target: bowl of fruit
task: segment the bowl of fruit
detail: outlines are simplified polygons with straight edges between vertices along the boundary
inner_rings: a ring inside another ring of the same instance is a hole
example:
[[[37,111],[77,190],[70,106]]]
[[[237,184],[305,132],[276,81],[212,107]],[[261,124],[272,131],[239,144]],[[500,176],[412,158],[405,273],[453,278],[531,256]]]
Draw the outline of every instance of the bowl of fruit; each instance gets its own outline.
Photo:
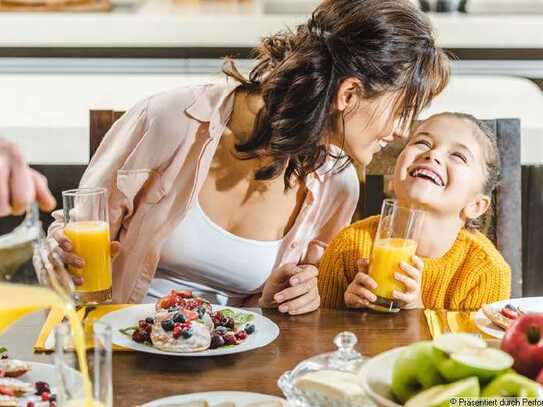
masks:
[[[467,397],[487,397],[491,398],[518,397],[536,398],[543,396],[543,389],[537,382],[515,370],[517,365],[514,355],[490,345],[479,336],[465,333],[449,333],[439,336],[435,340],[418,342],[405,347],[392,349],[373,358],[365,364],[361,372],[363,385],[369,396],[379,405],[387,407],[434,407],[449,406],[450,398]]]

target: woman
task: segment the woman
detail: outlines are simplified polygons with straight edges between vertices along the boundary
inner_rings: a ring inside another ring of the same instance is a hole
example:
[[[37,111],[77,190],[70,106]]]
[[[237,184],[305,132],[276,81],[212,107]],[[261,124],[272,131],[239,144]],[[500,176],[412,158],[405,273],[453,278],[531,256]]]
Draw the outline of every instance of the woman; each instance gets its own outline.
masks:
[[[146,297],[159,297],[174,288],[191,288],[231,304],[276,307],[282,312],[292,314],[308,313],[319,307],[316,266],[328,242],[349,223],[358,199],[358,180],[349,159],[368,164],[373,155],[396,136],[401,136],[423,107],[444,88],[448,79],[448,59],[435,45],[427,18],[406,0],[326,0],[295,33],[280,33],[264,39],[257,49],[257,64],[247,81],[230,63],[224,70],[231,83],[188,87],[150,97],[127,112],[108,133],[80,182],[82,187],[105,187],[109,190],[110,221],[115,250],[122,249],[114,261],[113,297],[116,302],[140,302]],[[64,250],[64,262],[81,267],[83,261],[70,252],[71,246],[62,233],[61,218],[49,230]]]

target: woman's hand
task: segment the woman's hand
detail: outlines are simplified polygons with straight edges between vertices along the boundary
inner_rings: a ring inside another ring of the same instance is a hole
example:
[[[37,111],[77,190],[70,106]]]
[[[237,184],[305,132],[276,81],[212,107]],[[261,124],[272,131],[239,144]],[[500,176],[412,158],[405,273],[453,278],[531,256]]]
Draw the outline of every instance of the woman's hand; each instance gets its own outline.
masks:
[[[79,269],[83,268],[85,265],[84,259],[73,252],[73,244],[64,234],[63,228],[59,228],[53,232],[51,236],[57,243],[57,253],[64,265]],[[110,248],[111,256],[112,260],[117,257],[121,250],[120,242],[112,240]],[[70,268],[67,270],[72,273],[72,278],[75,285],[79,285],[83,284],[83,278],[71,272]]]
[[[358,261],[358,272],[353,280],[349,285],[344,295],[344,299],[345,303],[348,308],[366,308],[370,302],[376,301],[377,297],[371,290],[377,288],[377,283],[368,275],[369,263],[367,259],[362,259]]]
[[[272,308],[277,307],[280,312],[292,315],[297,315],[311,312],[319,308],[320,304],[320,299],[317,282],[318,270],[316,266],[312,265],[303,265],[287,264],[272,272],[265,285],[259,301],[259,306],[263,308]]]
[[[37,201],[41,209],[45,211],[50,211],[55,207],[56,202],[47,185],[47,180],[43,175],[28,167],[22,155],[15,145],[7,141],[0,139],[0,216],[18,215],[23,214],[28,207],[33,201]]]
[[[404,262],[400,262],[400,267],[403,273],[397,271],[394,275],[394,278],[404,284],[406,289],[403,293],[396,290],[393,291],[393,298],[401,302],[400,308],[405,309],[423,308],[423,305],[421,292],[422,274],[424,266],[423,260],[416,256],[412,256],[413,266]]]

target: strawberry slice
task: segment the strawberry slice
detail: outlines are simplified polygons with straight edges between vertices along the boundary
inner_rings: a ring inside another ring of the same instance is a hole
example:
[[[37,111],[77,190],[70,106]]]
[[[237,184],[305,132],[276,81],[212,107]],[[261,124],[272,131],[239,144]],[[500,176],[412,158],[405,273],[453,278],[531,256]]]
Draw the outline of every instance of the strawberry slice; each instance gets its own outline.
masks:
[[[163,298],[159,301],[159,304],[160,308],[164,309],[168,309],[173,306],[176,305],[176,298],[177,297],[170,295]]]
[[[181,298],[192,298],[193,294],[192,295],[192,291],[188,290],[172,290],[171,295],[174,295]]]
[[[15,394],[14,390],[9,388],[5,386],[0,386],[0,395],[13,396],[14,398]]]
[[[193,321],[199,319],[198,313],[194,311],[186,309],[182,309],[184,310],[182,311],[187,321]]]
[[[509,319],[514,320],[518,318],[518,314],[517,312],[512,310],[509,308],[502,308],[500,312],[503,316]]]

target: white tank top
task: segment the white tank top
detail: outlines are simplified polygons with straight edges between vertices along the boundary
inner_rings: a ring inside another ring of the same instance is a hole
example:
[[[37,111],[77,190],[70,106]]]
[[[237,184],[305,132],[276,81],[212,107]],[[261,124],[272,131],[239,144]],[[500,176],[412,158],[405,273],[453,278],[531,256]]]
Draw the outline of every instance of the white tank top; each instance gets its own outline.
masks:
[[[158,269],[145,298],[145,302],[153,302],[158,298],[167,294],[173,289],[188,289],[216,304],[241,305],[244,299],[250,295],[260,292],[274,265],[282,240],[270,241],[260,241],[242,238],[223,229],[208,218],[197,202],[187,213],[183,220],[178,224],[162,248]]]

